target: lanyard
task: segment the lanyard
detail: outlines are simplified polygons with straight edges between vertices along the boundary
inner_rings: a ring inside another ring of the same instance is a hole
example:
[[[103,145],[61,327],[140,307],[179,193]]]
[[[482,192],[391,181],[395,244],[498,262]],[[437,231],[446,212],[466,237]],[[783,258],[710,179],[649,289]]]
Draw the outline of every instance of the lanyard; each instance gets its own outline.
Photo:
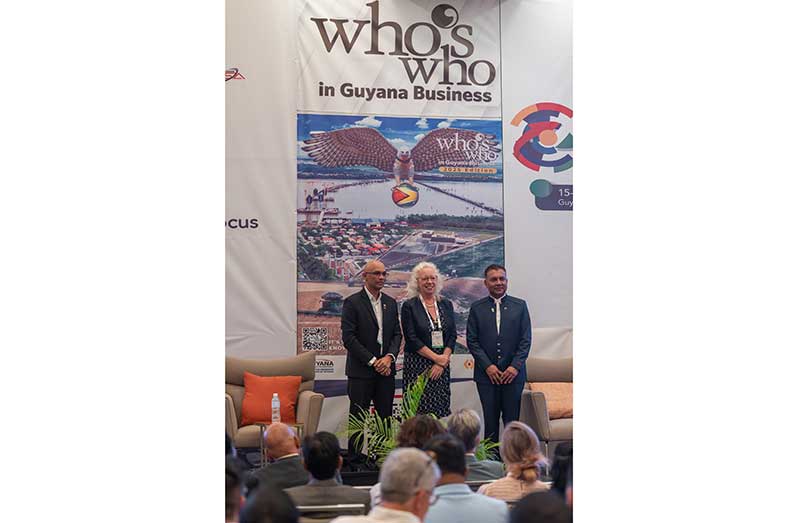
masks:
[[[422,305],[424,306],[424,310],[427,316],[431,326],[431,330],[442,330],[440,313],[437,302],[437,298],[434,302],[436,312],[437,320],[437,325],[434,323],[432,318],[427,309],[426,305],[422,298]]]

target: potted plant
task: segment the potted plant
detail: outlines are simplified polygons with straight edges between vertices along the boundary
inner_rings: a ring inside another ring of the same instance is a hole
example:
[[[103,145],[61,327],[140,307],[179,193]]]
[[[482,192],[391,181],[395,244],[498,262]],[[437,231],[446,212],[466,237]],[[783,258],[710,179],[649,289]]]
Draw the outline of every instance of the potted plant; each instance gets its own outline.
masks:
[[[416,415],[420,402],[429,379],[429,373],[425,372],[419,376],[413,384],[404,392],[398,416],[391,416],[386,419],[374,412],[363,410],[356,414],[349,414],[346,435],[352,437],[355,444],[359,449],[365,439],[368,457],[381,465],[387,456],[396,446],[397,434],[402,423]],[[475,451],[477,460],[490,459],[495,459],[498,443],[488,439],[481,440]],[[440,421],[445,424],[445,420]]]

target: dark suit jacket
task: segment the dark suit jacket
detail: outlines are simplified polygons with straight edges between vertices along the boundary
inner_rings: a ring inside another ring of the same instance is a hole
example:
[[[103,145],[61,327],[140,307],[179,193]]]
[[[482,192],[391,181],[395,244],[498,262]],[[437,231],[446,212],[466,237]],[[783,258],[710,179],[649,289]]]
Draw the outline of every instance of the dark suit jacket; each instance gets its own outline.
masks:
[[[252,488],[267,485],[271,488],[284,489],[307,484],[309,480],[309,474],[304,468],[300,456],[293,456],[272,462],[261,468],[254,471],[252,475],[253,479],[258,480],[256,485],[252,481],[247,481],[248,487]]]
[[[505,476],[504,466],[502,462],[487,460],[478,461],[474,455],[466,455],[467,474],[466,481],[487,481],[499,479]]]
[[[496,325],[494,300],[489,296],[478,300],[471,305],[467,326],[467,346],[475,361],[474,380],[479,383],[489,384],[490,380],[485,371],[492,363],[502,371],[512,364],[519,372],[513,383],[526,381],[526,360],[531,348],[532,334],[531,322],[526,301],[505,294],[501,304],[501,332],[497,332]]]
[[[430,348],[432,343],[430,325],[424,305],[420,297],[415,297],[404,302],[402,306],[401,317],[401,322],[405,340],[405,350],[415,352],[424,346]],[[444,335],[444,347],[448,347],[454,351],[457,336],[453,306],[451,300],[443,299],[438,302],[438,308],[445,326]]]
[[[357,489],[351,486],[338,484],[335,479],[321,480],[312,479],[307,485],[290,488],[285,491],[291,498],[295,505],[309,505],[313,506],[343,504],[365,504],[365,514],[370,511],[370,498],[369,491]],[[333,518],[338,514],[313,513],[311,517],[316,518],[328,517]]]
[[[378,326],[377,319],[365,288],[359,292],[347,297],[344,301],[341,319],[342,341],[347,351],[346,368],[346,375],[350,377],[363,378],[374,378],[383,377],[373,368],[368,365],[369,360],[373,357],[379,358],[387,354],[393,354],[394,360],[398,357],[402,336],[399,321],[396,301],[385,293],[382,293],[383,321],[382,337],[383,341],[382,350],[377,340]],[[391,375],[395,375],[395,363],[391,365]]]

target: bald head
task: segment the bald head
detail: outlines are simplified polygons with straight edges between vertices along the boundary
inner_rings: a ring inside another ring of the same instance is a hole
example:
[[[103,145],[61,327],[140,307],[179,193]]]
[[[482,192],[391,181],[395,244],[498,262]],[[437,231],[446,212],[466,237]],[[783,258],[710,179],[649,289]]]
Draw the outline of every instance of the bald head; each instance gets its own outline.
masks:
[[[384,285],[387,276],[385,267],[382,262],[375,260],[370,260],[365,266],[363,270],[365,288],[375,296],[379,294]]]
[[[377,260],[371,260],[366,263],[364,268],[364,272],[380,271],[384,271],[384,264]]]
[[[264,442],[267,452],[267,456],[272,459],[277,459],[289,454],[299,453],[299,440],[294,430],[289,426],[283,423],[277,423],[272,423],[267,429]]]

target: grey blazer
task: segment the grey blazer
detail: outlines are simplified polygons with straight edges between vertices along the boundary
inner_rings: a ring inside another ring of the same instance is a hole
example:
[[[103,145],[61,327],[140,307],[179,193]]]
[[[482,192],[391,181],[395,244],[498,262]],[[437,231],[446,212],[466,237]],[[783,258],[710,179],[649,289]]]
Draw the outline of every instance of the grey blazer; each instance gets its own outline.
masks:
[[[252,487],[259,486],[266,484],[278,489],[284,489],[307,484],[309,480],[309,474],[304,468],[300,456],[294,456],[287,458],[278,460],[269,464],[262,468],[256,470],[251,476],[257,480],[257,485],[252,485]]]
[[[486,481],[498,479],[505,477],[504,465],[500,462],[488,460],[478,461],[474,455],[466,455],[467,474],[466,481]]]
[[[311,479],[307,485],[285,489],[286,493],[290,496],[295,505],[323,505],[346,504],[365,504],[365,513],[370,512],[370,496],[368,491],[357,489],[347,485],[341,485],[335,479],[319,480]],[[333,514],[313,513],[312,518],[318,518],[335,517],[340,514]]]

